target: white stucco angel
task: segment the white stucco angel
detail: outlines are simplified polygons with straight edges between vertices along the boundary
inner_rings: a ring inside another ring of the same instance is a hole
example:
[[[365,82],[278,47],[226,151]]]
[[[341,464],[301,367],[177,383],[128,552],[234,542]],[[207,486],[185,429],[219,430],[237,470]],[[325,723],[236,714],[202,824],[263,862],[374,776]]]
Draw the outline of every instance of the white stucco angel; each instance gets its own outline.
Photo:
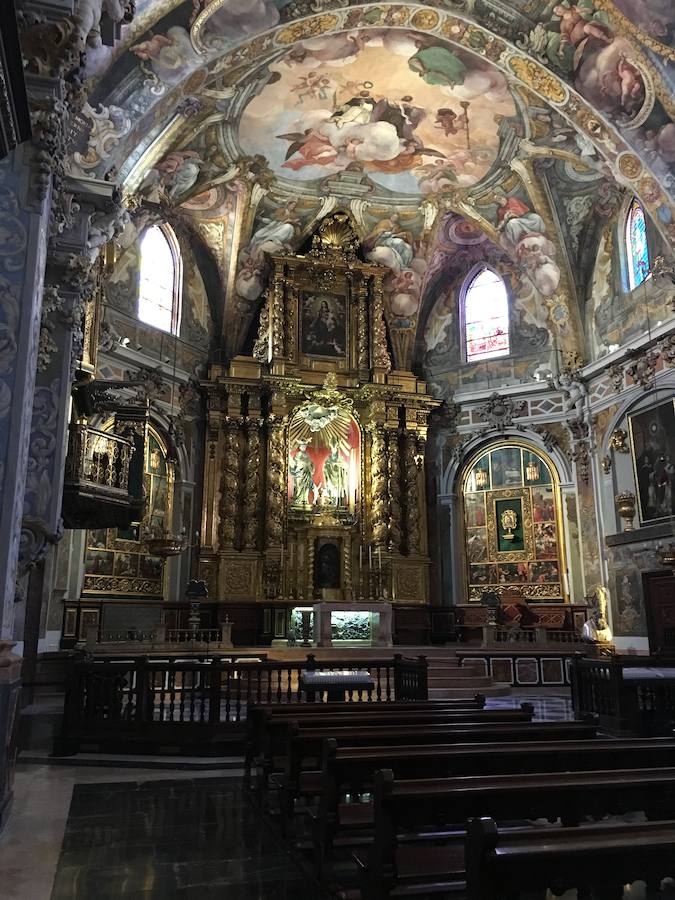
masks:
[[[128,13],[131,5],[125,0],[78,0],[75,15],[82,47],[87,46],[96,48],[102,46],[101,29],[101,17],[105,12],[113,22],[120,23],[126,18],[130,21],[131,17]]]
[[[588,392],[587,386],[576,372],[564,371],[553,377],[548,379],[549,386],[558,390],[562,393],[563,410],[578,421],[583,421],[585,414],[585,405]]]

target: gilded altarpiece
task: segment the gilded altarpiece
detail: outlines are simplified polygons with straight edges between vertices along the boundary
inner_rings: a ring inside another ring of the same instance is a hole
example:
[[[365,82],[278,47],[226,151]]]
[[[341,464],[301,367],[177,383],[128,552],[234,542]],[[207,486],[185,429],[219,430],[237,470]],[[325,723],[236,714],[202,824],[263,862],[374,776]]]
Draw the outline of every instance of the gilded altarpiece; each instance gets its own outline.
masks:
[[[426,386],[410,373],[392,371],[384,315],[382,282],[387,270],[361,261],[358,237],[346,212],[323,219],[306,255],[272,257],[272,272],[260,319],[253,357],[235,357],[227,367],[213,366],[205,386],[208,398],[208,423],[200,569],[212,596],[223,602],[282,601],[291,606],[327,601],[389,600],[393,602],[426,603],[430,597],[424,466],[428,415],[439,403],[426,393]]]

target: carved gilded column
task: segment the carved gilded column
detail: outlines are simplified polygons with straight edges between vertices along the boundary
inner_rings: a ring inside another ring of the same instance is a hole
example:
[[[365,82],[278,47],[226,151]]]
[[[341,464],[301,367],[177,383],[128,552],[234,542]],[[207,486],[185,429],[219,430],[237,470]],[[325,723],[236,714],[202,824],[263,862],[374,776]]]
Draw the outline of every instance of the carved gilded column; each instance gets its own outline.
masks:
[[[388,523],[389,513],[388,506],[386,450],[384,432],[380,426],[372,425],[370,429],[371,447],[371,518],[373,542],[377,547],[386,548],[388,536]]]
[[[274,281],[271,290],[270,300],[271,312],[271,338],[272,360],[283,358],[285,349],[284,342],[284,305],[283,301],[284,295],[284,273],[282,268],[278,268],[275,272]]]
[[[402,517],[401,500],[401,472],[399,438],[398,429],[387,429],[387,462],[389,513],[389,531],[388,542],[389,550],[396,553],[400,552],[402,537],[401,521]]]
[[[406,508],[406,531],[408,554],[420,553],[420,526],[421,525],[419,487],[419,474],[416,459],[417,448],[416,443],[416,436],[414,432],[405,432],[403,446],[403,461]]]
[[[314,600],[314,540],[309,536],[307,544],[307,580],[306,584],[307,588],[307,598],[310,603]]]
[[[344,575],[345,597],[350,600],[353,599],[352,564],[352,549],[350,540],[345,540],[344,545]]]
[[[219,525],[218,534],[221,549],[232,549],[235,544],[240,516],[240,490],[241,486],[240,471],[240,456],[241,444],[240,435],[241,423],[238,418],[232,418],[228,416],[225,420],[225,439],[223,459],[223,470],[220,483]]]
[[[209,551],[215,546],[217,530],[217,513],[216,498],[219,487],[219,481],[217,469],[219,453],[219,444],[221,431],[222,415],[220,408],[220,396],[214,391],[209,391],[207,398],[207,417],[202,514],[201,539],[202,551]]]
[[[367,377],[368,367],[368,351],[369,347],[368,334],[367,293],[367,284],[362,278],[359,282],[357,292],[357,318],[358,324],[357,347],[358,371]]]
[[[267,465],[267,525],[266,548],[281,546],[283,537],[283,520],[285,500],[284,480],[285,464],[285,430],[283,425],[270,417]]]
[[[261,464],[261,452],[260,429],[262,422],[258,418],[248,421],[247,428],[247,450],[245,464],[245,474],[244,483],[245,487],[243,505],[243,523],[242,540],[243,548],[247,550],[256,550],[259,530],[259,511]]]
[[[391,368],[391,362],[387,346],[384,313],[383,275],[376,275],[373,294],[372,319],[372,327],[373,345],[372,349],[373,367],[384,372],[389,372]]]

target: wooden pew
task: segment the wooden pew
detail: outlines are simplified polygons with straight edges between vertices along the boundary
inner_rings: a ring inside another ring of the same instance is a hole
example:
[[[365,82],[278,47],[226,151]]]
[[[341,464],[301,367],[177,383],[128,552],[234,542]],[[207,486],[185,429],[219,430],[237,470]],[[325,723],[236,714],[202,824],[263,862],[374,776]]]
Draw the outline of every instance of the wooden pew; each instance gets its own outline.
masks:
[[[374,774],[379,767],[392,770],[395,779],[441,778],[445,777],[568,771],[579,772],[607,767],[633,769],[675,766],[675,739],[662,738],[613,740],[502,743],[491,746],[476,743],[399,747],[386,746],[357,748],[339,747],[333,738],[324,742],[318,809],[312,813],[315,868],[319,877],[323,875],[335,836],[342,831],[345,843],[367,841],[372,832],[373,815],[372,804],[367,809],[355,810],[353,803],[343,803],[342,798],[346,793],[358,797],[373,790]]]
[[[581,773],[552,773],[396,781],[391,770],[380,770],[375,775],[374,809],[375,826],[373,843],[367,861],[357,856],[361,871],[363,900],[385,900],[396,887],[398,896],[404,888],[416,888],[428,881],[438,887],[424,891],[427,895],[461,881],[456,851],[447,841],[458,833],[451,827],[475,817],[490,816],[502,822],[519,819],[560,818],[564,825],[578,825],[585,815],[598,816],[643,809],[650,818],[667,819],[675,807],[675,768],[647,769],[594,770]],[[418,836],[421,843],[417,871],[413,862],[416,851],[410,852]],[[444,844],[430,849],[429,833]],[[521,880],[529,881],[521,869]]]
[[[374,703],[304,703],[282,704],[250,704],[247,711],[245,766],[249,774],[253,760],[262,750],[265,730],[270,720],[279,721],[319,719],[331,715],[349,719],[354,714],[366,712],[371,719],[381,721],[397,713],[416,713],[467,712],[485,709],[485,696],[477,693],[473,698],[430,701],[409,701]]]
[[[415,725],[311,728],[301,728],[297,722],[290,722],[287,727],[284,771],[272,780],[272,786],[279,789],[282,827],[287,828],[291,818],[295,799],[302,793],[317,795],[321,793],[321,778],[320,763],[324,740],[334,738],[339,746],[420,745],[479,742],[568,740],[588,740],[596,736],[597,726],[593,718],[589,721],[492,723],[451,723]],[[270,760],[263,760],[260,771],[261,796],[268,786],[271,770]],[[301,773],[310,766],[313,770],[304,774],[304,784],[301,784]]]
[[[624,885],[639,879],[646,881],[648,889],[657,891],[662,878],[675,876],[675,821],[653,822],[627,825],[616,824],[570,829],[548,829],[515,832],[499,829],[492,818],[473,818],[467,824],[466,857],[466,887],[468,900],[500,900],[504,897],[517,898],[526,892],[529,897],[533,891],[541,891],[541,897],[548,887],[558,895],[570,888],[579,888],[579,898],[591,890],[602,900],[622,900]]]
[[[293,717],[274,717],[263,720],[261,727],[259,756],[269,760],[284,753],[289,722],[297,722],[298,727],[303,730],[310,728],[337,729],[338,733],[345,733],[345,729],[353,730],[371,726],[382,727],[422,727],[426,725],[454,725],[516,723],[530,723],[534,712],[531,704],[525,703],[517,710],[431,711],[406,711],[383,713],[374,716],[360,712],[345,716],[341,714],[331,714],[324,716],[314,716],[297,719]]]

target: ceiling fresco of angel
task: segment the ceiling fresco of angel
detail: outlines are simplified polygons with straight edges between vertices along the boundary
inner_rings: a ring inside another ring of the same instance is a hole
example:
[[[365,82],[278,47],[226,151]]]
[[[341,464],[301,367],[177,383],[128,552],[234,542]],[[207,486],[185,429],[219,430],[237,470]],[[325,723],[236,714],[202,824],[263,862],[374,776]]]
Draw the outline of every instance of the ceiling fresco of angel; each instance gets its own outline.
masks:
[[[579,306],[593,268],[602,229],[618,208],[625,190],[637,191],[664,236],[675,237],[675,110],[672,98],[675,81],[675,10],[669,0],[516,0],[509,4],[436,0],[424,4],[362,3],[346,0],[137,0],[134,22],[122,26],[122,40],[114,47],[92,47],[87,62],[91,90],[71,136],[71,166],[74,174],[118,178],[126,194],[155,209],[184,218],[205,243],[220,272],[225,305],[223,332],[233,353],[250,335],[267,281],[270,253],[297,252],[319,220],[338,204],[350,212],[358,228],[365,260],[385,265],[386,316],[399,366],[409,367],[426,332],[431,308],[443,317],[433,286],[445,255],[463,245],[443,237],[449,225],[444,210],[455,210],[466,228],[479,230],[510,272],[522,302],[522,334],[564,342],[578,339]],[[422,357],[440,348],[443,326],[437,324]]]
[[[414,194],[430,190],[430,182],[441,177],[450,185],[472,186],[486,174],[499,153],[498,121],[517,113],[505,77],[487,62],[408,30],[372,30],[346,32],[297,44],[290,52],[270,66],[270,81],[246,107],[239,128],[239,141],[245,154],[265,153],[275,174],[291,180],[309,181],[342,171],[363,171],[379,186],[394,192]]]

